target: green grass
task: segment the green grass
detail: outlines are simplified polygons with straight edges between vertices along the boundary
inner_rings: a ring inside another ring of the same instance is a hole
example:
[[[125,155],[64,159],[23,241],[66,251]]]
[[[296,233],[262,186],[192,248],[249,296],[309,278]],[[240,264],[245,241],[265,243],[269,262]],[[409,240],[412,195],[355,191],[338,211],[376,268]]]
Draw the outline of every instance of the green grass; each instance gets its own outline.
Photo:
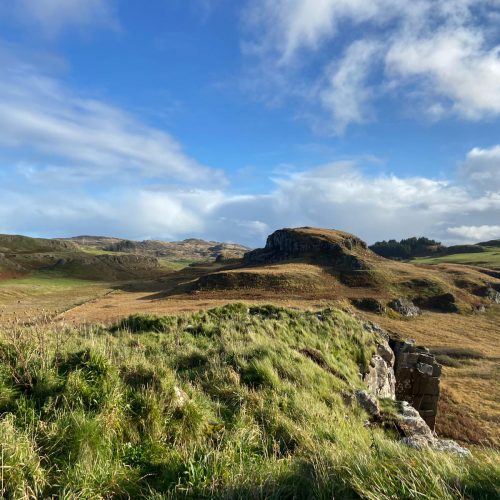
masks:
[[[470,459],[405,448],[389,431],[364,425],[368,415],[342,395],[363,386],[358,371],[365,369],[374,351],[374,338],[354,318],[332,308],[318,313],[292,311],[271,306],[253,307],[237,304],[192,315],[160,318],[153,316],[134,316],[111,329],[95,328],[70,330],[12,329],[0,332],[0,494],[7,498],[324,498],[410,499],[497,498],[500,474],[500,457],[495,451],[477,450]],[[383,408],[390,415],[395,405],[384,401]]]
[[[0,287],[8,287],[17,286],[41,288],[45,290],[49,290],[79,287],[87,287],[93,283],[89,280],[67,277],[64,274],[57,271],[35,271],[26,276],[21,277],[14,279],[4,280],[0,280]],[[102,282],[95,281],[95,286],[102,286]]]
[[[438,257],[417,258],[412,261],[414,263],[430,264],[449,263],[455,263],[473,265],[492,268],[496,269],[500,269],[500,252],[499,248],[491,247],[487,247],[486,252],[476,253],[471,253],[455,254]]]

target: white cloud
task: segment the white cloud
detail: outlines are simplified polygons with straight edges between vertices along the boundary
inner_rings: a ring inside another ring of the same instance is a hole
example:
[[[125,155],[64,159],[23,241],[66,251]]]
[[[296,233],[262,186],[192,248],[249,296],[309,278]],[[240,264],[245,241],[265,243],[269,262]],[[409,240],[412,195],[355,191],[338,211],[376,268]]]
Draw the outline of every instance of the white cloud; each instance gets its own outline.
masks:
[[[461,174],[465,177],[467,181],[480,188],[489,191],[500,190],[500,144],[489,148],[484,149],[480,148],[473,148],[467,155],[461,169]]]
[[[336,133],[342,134],[347,126],[352,123],[362,123],[370,118],[369,105],[373,93],[367,83],[368,75],[379,48],[378,44],[368,40],[353,43],[338,64],[332,64],[327,70],[328,74],[326,82],[320,92],[320,99],[323,106],[330,112],[333,128]]]
[[[109,0],[17,0],[15,7],[10,0],[2,0],[2,3],[9,4],[8,7],[3,4],[2,8],[7,9],[16,16],[19,21],[26,24],[33,24],[39,27],[45,33],[51,35],[55,35],[65,29],[83,26],[88,27],[103,26],[115,29],[118,27],[118,23],[113,14],[112,2]]]
[[[493,239],[500,239],[500,225],[482,225],[480,226],[464,226],[454,227],[448,228],[448,233],[461,238],[465,240],[472,241],[481,241]]]
[[[88,181],[114,176],[115,183],[137,176],[162,180],[175,179],[182,182],[210,183],[225,182],[222,173],[202,165],[185,154],[179,143],[166,132],[146,125],[121,109],[98,100],[83,98],[69,91],[54,79],[41,75],[31,67],[5,67],[0,72],[0,144],[15,150],[23,161],[18,167],[28,179],[35,181],[60,182],[64,179]]]
[[[461,232],[453,229],[465,224],[468,228],[480,226],[493,228],[500,217],[500,192],[484,194],[472,194],[466,187],[422,177],[402,178],[394,176],[366,176],[352,162],[342,162],[276,177],[273,188],[261,194],[237,195],[222,190],[129,186],[110,190],[102,194],[77,190],[70,194],[60,189],[33,190],[19,187],[14,191],[0,187],[0,232],[19,232],[46,236],[97,233],[141,239],[147,237],[177,239],[194,236],[210,239],[236,241],[256,246],[264,243],[266,235],[280,227],[308,225],[341,229],[357,234],[370,242],[381,239],[426,235],[447,241],[474,240],[490,234],[486,232]]]
[[[420,108],[435,119],[451,114],[467,119],[476,120],[500,115],[500,26],[497,21],[500,7],[500,0],[443,0],[439,2],[432,0],[303,0],[258,0],[252,3],[246,15],[247,36],[244,45],[246,53],[259,61],[256,67],[266,75],[278,73],[272,81],[280,84],[277,90],[286,96],[301,97],[307,105],[320,105],[331,117],[334,130],[341,132],[350,123],[361,123],[371,116],[371,103],[379,96],[391,96],[398,99],[417,100]],[[317,93],[303,93],[301,88],[320,86]],[[378,79],[366,80],[366,74],[377,73]],[[351,86],[353,90],[342,103],[342,96]],[[322,77],[327,70],[332,77],[326,80]],[[368,50],[363,58],[361,47]],[[334,96],[325,100],[324,94]]]

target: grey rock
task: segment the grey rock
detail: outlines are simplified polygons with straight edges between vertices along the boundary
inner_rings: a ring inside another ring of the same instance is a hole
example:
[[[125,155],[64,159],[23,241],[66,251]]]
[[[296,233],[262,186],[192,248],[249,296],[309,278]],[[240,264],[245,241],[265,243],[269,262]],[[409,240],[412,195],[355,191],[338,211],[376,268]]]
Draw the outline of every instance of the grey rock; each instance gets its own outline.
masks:
[[[452,440],[445,440],[436,438],[429,427],[420,415],[418,411],[406,402],[402,402],[400,411],[397,418],[402,429],[406,435],[402,441],[408,446],[417,449],[421,449],[430,448],[434,450],[452,453],[465,457],[470,455],[470,451]]]
[[[401,298],[397,298],[388,303],[389,307],[403,316],[408,317],[414,317],[418,316],[421,312],[419,307],[415,306],[412,301],[407,299]]]

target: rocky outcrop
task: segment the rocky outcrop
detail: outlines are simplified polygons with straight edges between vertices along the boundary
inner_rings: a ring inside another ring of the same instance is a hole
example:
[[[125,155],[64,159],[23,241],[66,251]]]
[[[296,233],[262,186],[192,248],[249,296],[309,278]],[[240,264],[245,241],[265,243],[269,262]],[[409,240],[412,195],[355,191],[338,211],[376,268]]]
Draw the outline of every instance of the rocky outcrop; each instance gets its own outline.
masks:
[[[456,301],[456,297],[451,293],[444,293],[442,294],[436,295],[429,297],[422,298],[422,297],[417,298],[416,301],[419,306],[447,313],[454,313],[459,312],[459,308]]]
[[[419,449],[429,448],[439,451],[446,451],[465,456],[470,455],[469,451],[451,440],[443,440],[436,437],[433,432],[437,410],[437,404],[439,397],[439,379],[441,372],[441,367],[427,349],[415,346],[413,343],[390,339],[386,332],[372,323],[366,323],[365,329],[377,335],[377,349],[363,378],[369,390],[357,390],[354,395],[357,402],[370,416],[373,421],[383,423],[387,418],[403,437],[403,442],[408,446]],[[387,398],[395,401],[395,412],[388,417],[381,411],[378,398]]]
[[[446,440],[437,438],[433,433],[431,429],[416,409],[407,402],[403,401],[395,418],[398,428],[404,434],[403,442],[410,447],[418,449],[431,448],[440,451],[445,451],[450,452],[464,456],[470,455],[470,451],[462,447],[452,440]]]
[[[396,381],[394,373],[394,369],[395,357],[394,353],[390,347],[387,338],[379,334],[379,341],[376,352],[372,357],[368,370],[364,375],[363,380],[368,386],[371,393],[378,397],[395,399],[396,394],[395,389]],[[373,331],[374,325],[369,326]]]
[[[395,340],[391,340],[390,344],[395,356],[394,373],[396,380],[395,396],[397,400],[406,401],[416,409],[432,430],[435,426],[440,388],[441,365],[437,363],[435,357],[426,348],[415,346],[413,342]]]
[[[274,232],[267,239],[265,247],[248,252],[244,256],[244,264],[264,264],[293,259],[305,259],[318,261],[335,266],[339,271],[354,271],[366,269],[367,265],[359,255],[360,252],[369,252],[366,243],[353,235],[339,231],[318,229],[305,227],[293,229],[286,228]]]
[[[397,298],[388,303],[388,306],[402,316],[407,317],[415,317],[419,315],[420,311],[419,307],[415,306],[412,301],[404,298]]]
[[[380,301],[374,298],[368,297],[366,298],[360,298],[352,299],[351,302],[354,306],[361,310],[371,312],[378,314],[382,314],[386,312],[386,309]]]
[[[484,298],[497,304],[500,304],[500,292],[491,286],[487,286],[480,289],[478,295],[479,295]]]

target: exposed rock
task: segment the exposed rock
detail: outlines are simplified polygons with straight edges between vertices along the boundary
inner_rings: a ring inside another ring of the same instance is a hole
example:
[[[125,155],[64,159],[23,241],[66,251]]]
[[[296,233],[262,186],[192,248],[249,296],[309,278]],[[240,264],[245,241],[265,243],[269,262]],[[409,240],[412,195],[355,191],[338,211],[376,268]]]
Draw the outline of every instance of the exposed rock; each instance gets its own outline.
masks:
[[[386,309],[379,300],[373,298],[367,297],[369,298],[362,298],[352,299],[351,302],[354,306],[361,310],[381,314],[385,313]]]
[[[439,398],[441,367],[436,361],[435,357],[426,348],[415,346],[412,342],[391,340],[390,345],[395,354],[394,372],[396,380],[395,393],[398,400],[409,402],[419,413],[429,426],[434,429]]]
[[[443,451],[455,453],[464,456],[470,456],[470,451],[462,447],[452,440],[443,440],[436,438],[430,428],[421,416],[418,411],[407,402],[403,401],[396,417],[396,419],[400,429],[404,434],[403,442],[410,447],[418,449],[430,448],[439,451]]]
[[[345,232],[304,227],[293,229],[287,228],[276,231],[268,237],[264,248],[251,251],[244,255],[244,263],[251,264],[272,263],[290,259],[305,258],[324,262],[335,266],[338,270],[351,271],[366,269],[366,264],[356,253],[364,252],[373,255],[367,248],[367,244],[355,236]]]
[[[363,378],[364,381],[368,386],[371,393],[378,397],[395,399],[395,387],[396,381],[394,373],[394,368],[395,356],[386,339],[381,337],[377,346],[377,353],[372,357],[368,371]]]
[[[181,409],[185,407],[189,400],[189,396],[181,389],[177,386],[174,386],[173,391],[173,402],[175,407],[179,409]]]
[[[488,300],[489,300],[495,303],[500,304],[500,292],[490,286],[488,286],[481,289],[480,290],[480,295]]]
[[[395,311],[401,315],[405,317],[417,317],[420,313],[420,309],[414,305],[412,301],[404,298],[397,298],[389,302],[388,306]]]
[[[452,313],[459,312],[459,309],[456,300],[455,296],[451,293],[446,293],[437,295],[426,298],[418,298],[417,302],[420,306],[425,307],[443,312]]]
[[[366,391],[362,390],[355,391],[355,396],[358,403],[372,418],[380,417],[380,410],[378,400],[374,395]]]

